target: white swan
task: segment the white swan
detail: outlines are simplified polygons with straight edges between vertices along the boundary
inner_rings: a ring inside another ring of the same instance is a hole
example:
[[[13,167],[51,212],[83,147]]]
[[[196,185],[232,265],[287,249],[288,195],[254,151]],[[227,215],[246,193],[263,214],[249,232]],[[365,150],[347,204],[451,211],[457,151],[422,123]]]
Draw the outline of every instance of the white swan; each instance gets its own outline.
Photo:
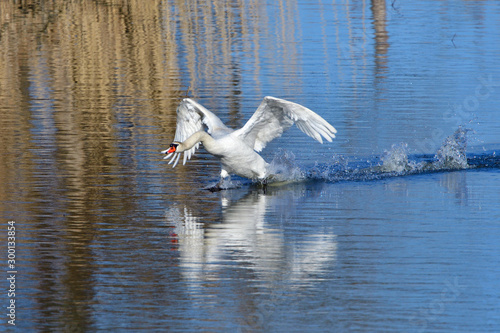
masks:
[[[184,152],[183,165],[192,156],[201,142],[207,151],[220,159],[222,166],[220,175],[222,180],[232,174],[256,180],[263,180],[270,176],[268,170],[269,165],[258,153],[265,147],[267,143],[278,137],[295,123],[301,131],[323,144],[322,137],[331,142],[335,135],[336,129],[320,116],[304,106],[278,98],[267,96],[263,100],[254,114],[241,129],[234,130],[226,127],[218,117],[201,105],[188,98],[182,100],[177,110],[177,126],[174,140],[169,149],[161,152],[166,154],[165,159],[171,158],[169,164],[173,163],[174,168],[177,164],[182,152]],[[203,125],[206,125],[208,133],[203,130]]]

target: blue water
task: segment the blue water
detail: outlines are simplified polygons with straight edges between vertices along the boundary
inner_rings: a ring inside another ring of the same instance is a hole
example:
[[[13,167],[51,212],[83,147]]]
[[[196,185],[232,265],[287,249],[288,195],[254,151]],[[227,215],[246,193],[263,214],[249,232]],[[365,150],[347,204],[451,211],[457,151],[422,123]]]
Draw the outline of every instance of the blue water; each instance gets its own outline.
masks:
[[[176,332],[500,332],[500,79],[500,3],[493,1],[290,1],[282,2],[242,1],[203,3],[171,1],[149,2],[106,2],[0,3],[0,220],[3,224],[0,251],[8,254],[7,221],[16,221],[16,293],[9,297],[7,282],[1,297],[2,330],[81,332],[161,331]],[[279,174],[278,181],[265,186],[234,176],[219,193],[205,190],[219,180],[220,164],[201,148],[185,166],[170,167],[160,153],[174,138],[177,105],[186,95],[200,102],[232,127],[242,126],[267,94],[307,105],[339,130],[334,142],[321,145],[294,128],[268,145],[262,155]],[[7,306],[15,299],[15,328],[7,322]],[[1,268],[4,281],[11,274],[5,262]]]

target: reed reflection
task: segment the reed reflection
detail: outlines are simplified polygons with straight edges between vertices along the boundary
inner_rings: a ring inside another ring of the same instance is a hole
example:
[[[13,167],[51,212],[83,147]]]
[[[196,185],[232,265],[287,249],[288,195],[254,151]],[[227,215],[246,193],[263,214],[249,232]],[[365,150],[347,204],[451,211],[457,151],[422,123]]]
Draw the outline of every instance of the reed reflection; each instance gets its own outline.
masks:
[[[381,78],[385,77],[388,69],[387,62],[387,55],[389,47],[389,36],[386,28],[387,24],[386,1],[384,0],[372,0],[372,4],[371,8],[373,17],[373,25],[375,30],[375,34],[374,38],[375,42],[375,78]]]
[[[144,160],[145,151],[159,151],[163,136],[171,139],[175,130],[175,109],[189,86],[193,95],[227,96],[230,122],[238,125],[241,115],[241,99],[242,62],[256,68],[252,77],[258,88],[261,51],[274,52],[274,32],[266,31],[267,13],[258,1],[219,2],[205,5],[182,1],[146,2],[133,0],[105,2],[78,1],[74,2],[0,2],[0,116],[4,125],[0,135],[3,152],[0,156],[0,196],[2,204],[14,201],[14,207],[0,206],[2,212],[15,211],[17,217],[26,220],[29,236],[25,242],[33,258],[37,258],[33,274],[40,277],[41,292],[36,299],[38,309],[47,323],[64,323],[68,327],[88,328],[92,325],[88,306],[96,296],[93,290],[94,257],[92,247],[94,241],[108,233],[103,226],[112,225],[116,229],[127,223],[119,216],[134,216],[142,201],[133,193],[149,193],[153,187],[147,177],[147,170],[151,168]],[[189,167],[168,171],[174,175],[165,186],[175,186],[178,190],[177,200],[189,202],[194,185],[185,180],[193,176]],[[280,26],[280,50],[292,67],[297,64],[293,31]],[[294,20],[297,10],[282,3],[279,17],[283,25]],[[193,204],[203,207],[207,202],[199,198]],[[158,134],[158,138],[151,140],[152,134]],[[143,170],[144,176],[135,170]]]
[[[156,5],[136,1],[128,2],[126,6],[109,6],[85,1],[68,3],[56,1],[42,5],[38,3],[17,5],[12,2],[1,2],[0,33],[0,115],[5,126],[0,134],[2,145],[0,176],[1,203],[14,202],[14,208],[1,207],[2,212],[13,211],[26,213],[13,217],[24,222],[25,237],[22,241],[30,258],[34,258],[32,275],[37,277],[40,291],[33,297],[39,314],[38,328],[53,329],[57,327],[86,330],[92,326],[89,305],[95,297],[93,275],[94,269],[92,243],[96,235],[104,233],[98,225],[124,223],[117,216],[133,214],[137,205],[132,196],[118,194],[138,192],[129,171],[139,168],[137,155],[143,150],[141,131],[131,131],[134,126],[150,126],[166,110],[175,110],[172,100],[176,101],[181,91],[175,62],[163,62],[165,55],[162,41],[176,38],[162,33],[156,24],[161,18]],[[135,112],[136,99],[148,101],[141,104],[141,114]],[[176,59],[176,48],[169,48],[170,59]],[[167,122],[158,122],[159,126],[173,126]],[[133,21],[146,23],[132,25]]]

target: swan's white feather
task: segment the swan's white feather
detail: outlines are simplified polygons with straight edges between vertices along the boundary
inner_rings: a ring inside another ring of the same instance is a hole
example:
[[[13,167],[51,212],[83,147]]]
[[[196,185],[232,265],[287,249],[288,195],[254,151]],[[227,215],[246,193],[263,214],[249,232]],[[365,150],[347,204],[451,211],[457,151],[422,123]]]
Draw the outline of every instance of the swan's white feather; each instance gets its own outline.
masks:
[[[279,137],[290,127],[295,123],[300,130],[317,141],[323,144],[323,138],[331,142],[335,135],[336,129],[320,116],[304,106],[281,99],[267,96],[263,100],[253,115],[242,128],[235,131],[225,126],[217,116],[198,103],[188,98],[182,100],[177,110],[177,124],[174,142],[179,143],[179,152],[169,153],[164,159],[170,159],[169,164],[177,165],[184,146],[183,165],[187,162],[199,147],[201,141],[203,141],[205,149],[209,152],[220,158],[223,166],[221,177],[229,173],[235,173],[248,178],[264,178],[267,174],[267,164],[256,152],[260,151],[272,140]],[[205,126],[208,133],[202,133]],[[167,149],[161,153],[168,153]]]
[[[171,162],[175,160],[174,165],[173,163],[173,167],[174,169],[176,165],[177,165],[180,158],[181,154],[174,154],[176,155],[172,158]],[[169,163],[170,165],[170,162]]]
[[[309,136],[323,144],[322,136],[330,142],[335,136],[336,129],[322,118],[311,110],[301,105],[275,97],[267,96],[263,100],[254,114],[242,128],[235,132],[257,151],[261,151],[269,142],[278,137],[285,131],[295,123],[299,129]]]
[[[168,163],[168,164],[172,164],[177,156],[179,154],[177,153],[173,153],[173,155],[169,162]]]
[[[182,101],[177,109],[177,122],[176,131],[174,139],[175,142],[183,142],[196,132],[203,130],[205,125],[208,133],[213,135],[220,131],[225,132],[230,131],[230,129],[226,127],[218,117],[200,104],[191,99],[187,98],[182,100]],[[183,164],[185,164],[191,157],[199,147],[199,143],[190,149],[184,152]]]

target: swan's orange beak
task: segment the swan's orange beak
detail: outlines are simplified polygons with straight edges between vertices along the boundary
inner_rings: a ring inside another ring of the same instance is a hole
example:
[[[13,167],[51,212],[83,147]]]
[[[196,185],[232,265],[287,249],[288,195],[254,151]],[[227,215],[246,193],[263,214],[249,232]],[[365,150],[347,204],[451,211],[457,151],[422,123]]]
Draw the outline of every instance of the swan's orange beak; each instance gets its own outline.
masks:
[[[178,145],[173,143],[169,146],[171,147],[165,152],[168,154],[175,152]]]

